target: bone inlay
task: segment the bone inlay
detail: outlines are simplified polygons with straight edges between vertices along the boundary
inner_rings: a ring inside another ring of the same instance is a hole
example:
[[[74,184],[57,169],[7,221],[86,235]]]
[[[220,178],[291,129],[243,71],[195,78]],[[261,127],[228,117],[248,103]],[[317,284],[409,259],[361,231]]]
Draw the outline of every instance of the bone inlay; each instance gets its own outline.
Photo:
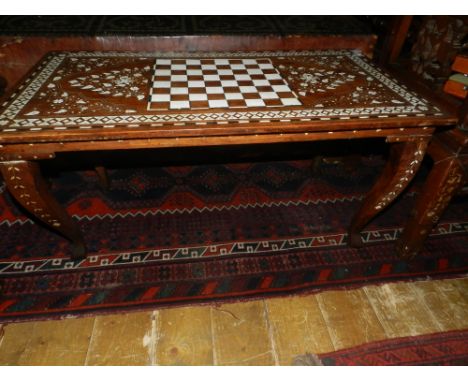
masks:
[[[171,53],[60,52],[49,55],[31,76],[24,86],[7,103],[0,115],[0,130],[7,133],[22,130],[39,131],[49,129],[65,130],[76,128],[108,128],[167,124],[180,125],[202,123],[227,124],[250,122],[284,122],[381,117],[407,118],[413,116],[442,115],[439,109],[413,93],[381,71],[355,51],[302,51],[296,52]]]

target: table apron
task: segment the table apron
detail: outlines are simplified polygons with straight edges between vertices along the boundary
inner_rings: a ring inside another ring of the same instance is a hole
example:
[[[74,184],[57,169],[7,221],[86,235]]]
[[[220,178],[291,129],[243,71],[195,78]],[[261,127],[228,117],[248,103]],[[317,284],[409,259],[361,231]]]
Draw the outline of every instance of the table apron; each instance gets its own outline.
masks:
[[[426,139],[431,137],[435,129],[431,128],[409,129],[395,128],[397,129],[388,129],[341,131],[336,132],[298,133],[258,134],[222,136],[190,137],[162,138],[132,139],[104,140],[81,141],[46,143],[29,143],[0,145],[0,161],[53,159],[56,153],[65,152],[98,151],[142,149],[213,146],[230,145],[241,145],[298,142],[305,142],[331,140],[340,140],[366,138],[384,138],[389,142],[408,141],[421,138]]]

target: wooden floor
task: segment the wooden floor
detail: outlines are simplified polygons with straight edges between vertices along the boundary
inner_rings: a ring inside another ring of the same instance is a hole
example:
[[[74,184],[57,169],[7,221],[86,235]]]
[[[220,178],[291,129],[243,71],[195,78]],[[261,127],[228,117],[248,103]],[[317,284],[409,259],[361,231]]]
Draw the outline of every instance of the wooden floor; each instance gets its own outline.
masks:
[[[331,291],[305,296],[266,299],[248,302],[223,304],[219,306],[199,306],[164,309],[130,314],[108,315],[85,318],[72,318],[59,321],[43,321],[5,325],[3,337],[0,341],[0,365],[291,365],[307,352],[317,354],[350,347],[377,340],[468,328],[468,277],[458,279],[404,283],[392,283],[344,291]]]

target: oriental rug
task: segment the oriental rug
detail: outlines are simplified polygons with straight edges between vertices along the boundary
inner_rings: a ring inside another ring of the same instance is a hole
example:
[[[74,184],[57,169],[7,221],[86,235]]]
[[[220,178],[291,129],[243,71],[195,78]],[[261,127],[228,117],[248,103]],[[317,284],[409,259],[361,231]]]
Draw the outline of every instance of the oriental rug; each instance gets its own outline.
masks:
[[[296,359],[294,365],[301,366],[414,366],[468,366],[468,331],[464,330],[454,331],[391,339],[364,344],[356,347],[318,355],[307,354]]]
[[[346,161],[320,161],[304,160],[182,166],[129,167],[109,170],[110,189],[101,189],[94,171],[63,171],[50,178],[53,192],[78,222],[88,244],[89,256],[81,261],[70,261],[68,242],[28,219],[2,186],[0,197],[0,322],[7,322],[109,312],[147,309],[184,304],[207,303],[361,286],[365,284],[426,278],[456,277],[467,273],[468,223],[468,201],[463,198],[455,198],[416,259],[409,261],[399,259],[394,250],[394,243],[409,212],[425,174],[389,209],[368,226],[362,236],[366,246],[356,250],[346,245],[346,230],[352,217],[383,166],[382,157],[369,155],[361,158],[359,165],[353,166]]]

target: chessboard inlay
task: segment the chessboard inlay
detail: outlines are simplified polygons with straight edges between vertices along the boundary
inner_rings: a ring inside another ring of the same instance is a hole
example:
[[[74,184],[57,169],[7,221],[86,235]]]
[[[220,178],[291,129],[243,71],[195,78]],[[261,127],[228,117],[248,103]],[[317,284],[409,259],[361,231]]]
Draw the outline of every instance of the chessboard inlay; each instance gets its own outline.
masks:
[[[153,73],[148,110],[204,109],[217,108],[281,107],[286,106],[300,106],[301,102],[268,58],[214,59],[171,59],[156,59]]]

